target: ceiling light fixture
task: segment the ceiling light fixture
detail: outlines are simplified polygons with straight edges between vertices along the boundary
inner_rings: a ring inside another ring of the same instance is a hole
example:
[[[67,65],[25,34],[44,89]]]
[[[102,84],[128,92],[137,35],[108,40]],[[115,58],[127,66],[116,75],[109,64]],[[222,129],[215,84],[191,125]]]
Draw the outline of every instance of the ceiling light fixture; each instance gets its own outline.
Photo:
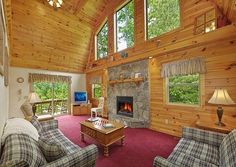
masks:
[[[50,6],[54,7],[55,8],[60,8],[62,6],[63,0],[47,0]]]

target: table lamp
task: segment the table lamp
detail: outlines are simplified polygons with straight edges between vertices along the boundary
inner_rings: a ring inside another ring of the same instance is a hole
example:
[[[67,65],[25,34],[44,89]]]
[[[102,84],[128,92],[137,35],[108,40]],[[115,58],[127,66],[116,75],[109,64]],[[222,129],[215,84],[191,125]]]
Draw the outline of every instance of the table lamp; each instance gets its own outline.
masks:
[[[31,105],[32,105],[32,109],[35,116],[36,111],[36,107],[35,103],[40,102],[41,102],[41,100],[37,94],[38,93],[32,92],[31,92],[28,97],[28,100]]]
[[[222,116],[223,116],[223,112],[222,105],[230,105],[235,104],[234,102],[229,95],[226,89],[215,89],[214,93],[210,100],[207,102],[211,104],[217,104],[218,106],[217,111],[218,119],[218,123],[217,121],[216,125],[221,126],[225,126],[225,124],[221,122]]]

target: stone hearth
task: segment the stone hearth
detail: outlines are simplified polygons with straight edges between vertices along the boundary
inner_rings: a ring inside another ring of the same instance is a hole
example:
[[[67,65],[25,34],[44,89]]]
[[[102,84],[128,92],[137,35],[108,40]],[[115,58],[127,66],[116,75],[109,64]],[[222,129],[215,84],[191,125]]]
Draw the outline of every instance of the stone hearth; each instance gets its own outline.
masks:
[[[148,60],[144,60],[132,63],[123,65],[117,67],[109,68],[108,71],[109,80],[114,80],[119,79],[121,74],[125,78],[130,78],[134,77],[135,73],[141,73],[141,76],[144,77],[144,81],[139,84],[135,84],[134,82],[124,83],[118,83],[113,85],[108,85],[108,103],[109,119],[121,121],[122,122],[126,125],[133,128],[148,127],[149,123],[149,93],[148,70]],[[117,96],[129,96],[133,97],[133,117],[130,117],[122,115],[118,115],[117,112]]]

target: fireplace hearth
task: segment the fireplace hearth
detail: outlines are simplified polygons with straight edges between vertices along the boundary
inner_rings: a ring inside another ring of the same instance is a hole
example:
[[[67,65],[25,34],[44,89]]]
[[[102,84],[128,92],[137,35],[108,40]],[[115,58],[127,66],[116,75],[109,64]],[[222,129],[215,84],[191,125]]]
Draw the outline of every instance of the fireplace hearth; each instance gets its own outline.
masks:
[[[133,97],[129,96],[117,96],[117,114],[120,115],[126,116],[129,117],[133,117]]]

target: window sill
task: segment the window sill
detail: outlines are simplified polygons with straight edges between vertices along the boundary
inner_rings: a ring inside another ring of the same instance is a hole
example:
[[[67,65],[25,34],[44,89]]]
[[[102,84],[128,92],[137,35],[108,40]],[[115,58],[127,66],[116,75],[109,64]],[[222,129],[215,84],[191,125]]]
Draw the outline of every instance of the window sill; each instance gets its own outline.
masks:
[[[180,103],[166,103],[165,106],[167,108],[186,108],[198,110],[202,108],[201,104],[197,105],[182,104]]]

